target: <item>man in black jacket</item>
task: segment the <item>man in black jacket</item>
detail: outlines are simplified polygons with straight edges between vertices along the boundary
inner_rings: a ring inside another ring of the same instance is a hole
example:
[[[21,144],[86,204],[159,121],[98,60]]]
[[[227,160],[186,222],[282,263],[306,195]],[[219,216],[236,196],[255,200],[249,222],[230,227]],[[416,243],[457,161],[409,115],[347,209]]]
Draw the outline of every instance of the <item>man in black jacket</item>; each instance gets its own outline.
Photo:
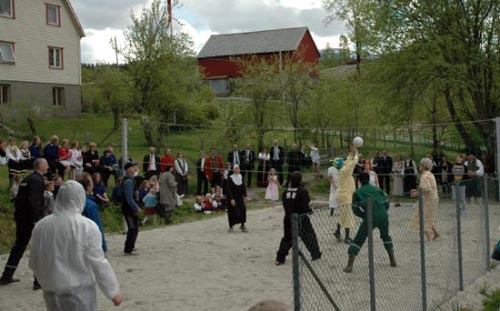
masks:
[[[47,172],[49,168],[48,162],[43,158],[39,158],[34,161],[34,172],[24,179],[19,186],[19,191],[15,203],[15,211],[14,216],[16,224],[16,241],[11,251],[0,281],[0,285],[6,285],[20,280],[12,278],[31,238],[32,231],[35,225],[43,216],[45,208],[44,201],[44,176]],[[41,289],[35,278],[33,289]]]
[[[280,184],[283,184],[284,179],[283,174],[283,167],[285,156],[284,149],[280,146],[279,145],[279,141],[274,139],[273,144],[273,145],[270,149],[270,157],[271,165],[270,167],[275,169],[277,172]]]
[[[159,176],[160,170],[160,158],[156,155],[154,146],[149,148],[149,153],[143,157],[143,174],[144,178],[149,180],[153,175]]]
[[[241,151],[241,159],[242,161],[241,165],[241,169],[243,180],[244,181],[246,175],[247,181],[247,187],[251,187],[252,174],[253,168],[254,170],[255,155],[254,151],[250,148],[250,144],[246,144],[245,150]]]
[[[226,161],[231,163],[231,168],[232,168],[236,165],[241,166],[241,155],[239,149],[238,151],[238,146],[237,144],[233,144],[232,149],[229,153],[228,151],[227,159],[228,160]]]
[[[390,194],[390,180],[392,169],[393,162],[391,157],[388,154],[386,150],[384,150],[381,157],[379,158],[378,162],[379,176],[378,176],[380,188],[386,192],[388,194]]]
[[[291,174],[296,171],[300,171],[301,164],[302,160],[302,158],[300,150],[298,150],[297,144],[293,143],[291,146],[291,150],[288,153],[287,161],[288,163],[288,173],[287,180],[285,186],[286,187],[288,186]]]
[[[204,195],[209,192],[208,191],[208,180],[205,173],[205,162],[206,158],[205,153],[202,149],[200,152],[200,157],[197,162],[197,188],[196,195]],[[203,184],[203,193],[201,192],[202,186]]]

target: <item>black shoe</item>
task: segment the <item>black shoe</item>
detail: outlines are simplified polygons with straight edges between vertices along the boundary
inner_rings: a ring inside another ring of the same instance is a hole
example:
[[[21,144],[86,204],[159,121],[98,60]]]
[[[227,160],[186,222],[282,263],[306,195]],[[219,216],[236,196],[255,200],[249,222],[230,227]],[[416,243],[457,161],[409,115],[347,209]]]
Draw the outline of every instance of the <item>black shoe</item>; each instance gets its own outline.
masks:
[[[337,241],[337,242],[341,242],[342,241],[340,232],[335,232],[334,235]]]
[[[7,279],[3,278],[0,278],[0,286],[9,285],[7,284],[18,282],[20,281],[20,279],[14,278]]]
[[[41,285],[37,282],[34,282],[33,285],[33,289],[34,291],[39,290],[41,289]]]
[[[316,256],[312,257],[311,261],[312,260],[313,261],[321,259],[322,253],[321,252]]]
[[[282,261],[276,260],[275,263],[276,266],[284,265],[285,261]]]

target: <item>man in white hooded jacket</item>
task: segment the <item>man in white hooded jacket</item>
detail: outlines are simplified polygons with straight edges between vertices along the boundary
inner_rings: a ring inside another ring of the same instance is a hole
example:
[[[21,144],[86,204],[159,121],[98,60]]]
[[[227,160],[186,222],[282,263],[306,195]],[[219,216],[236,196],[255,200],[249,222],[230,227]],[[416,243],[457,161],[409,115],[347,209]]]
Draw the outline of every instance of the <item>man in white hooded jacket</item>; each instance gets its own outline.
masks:
[[[96,293],[96,282],[108,300],[112,300],[115,306],[119,306],[122,300],[117,279],[102,250],[102,236],[96,224],[91,220],[81,215],[85,204],[85,192],[81,184],[70,179],[61,186],[56,199],[53,214],[39,221],[33,230],[31,241],[31,252],[29,264],[40,284],[44,293],[44,299],[48,310],[82,310],[86,311],[97,310]]]

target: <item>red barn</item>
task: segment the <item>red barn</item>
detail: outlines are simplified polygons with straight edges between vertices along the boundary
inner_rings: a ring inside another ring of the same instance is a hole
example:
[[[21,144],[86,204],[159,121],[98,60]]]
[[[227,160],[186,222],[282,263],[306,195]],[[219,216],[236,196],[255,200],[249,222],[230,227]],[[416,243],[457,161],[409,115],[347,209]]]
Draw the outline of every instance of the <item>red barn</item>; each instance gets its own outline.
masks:
[[[288,54],[301,51],[300,54],[304,61],[316,64],[319,62],[320,54],[314,41],[307,27],[301,27],[297,28],[292,28],[230,34],[212,35],[202,49],[198,55],[198,64],[204,75],[204,77],[217,94],[226,94],[229,90],[229,86],[228,79],[240,77],[239,69],[237,63],[233,60],[236,58],[251,55],[257,55],[265,58],[282,53]]]

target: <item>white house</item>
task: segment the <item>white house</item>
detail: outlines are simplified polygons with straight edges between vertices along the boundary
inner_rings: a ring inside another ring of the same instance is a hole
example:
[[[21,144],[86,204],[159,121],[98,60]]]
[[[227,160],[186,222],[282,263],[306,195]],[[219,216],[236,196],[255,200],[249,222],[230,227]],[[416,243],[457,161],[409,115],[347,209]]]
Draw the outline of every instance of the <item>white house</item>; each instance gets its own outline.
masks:
[[[81,65],[80,40],[85,34],[71,5],[69,0],[0,0],[0,112],[2,118],[10,118],[24,115],[28,112],[35,113],[42,117],[78,117],[81,110]]]

